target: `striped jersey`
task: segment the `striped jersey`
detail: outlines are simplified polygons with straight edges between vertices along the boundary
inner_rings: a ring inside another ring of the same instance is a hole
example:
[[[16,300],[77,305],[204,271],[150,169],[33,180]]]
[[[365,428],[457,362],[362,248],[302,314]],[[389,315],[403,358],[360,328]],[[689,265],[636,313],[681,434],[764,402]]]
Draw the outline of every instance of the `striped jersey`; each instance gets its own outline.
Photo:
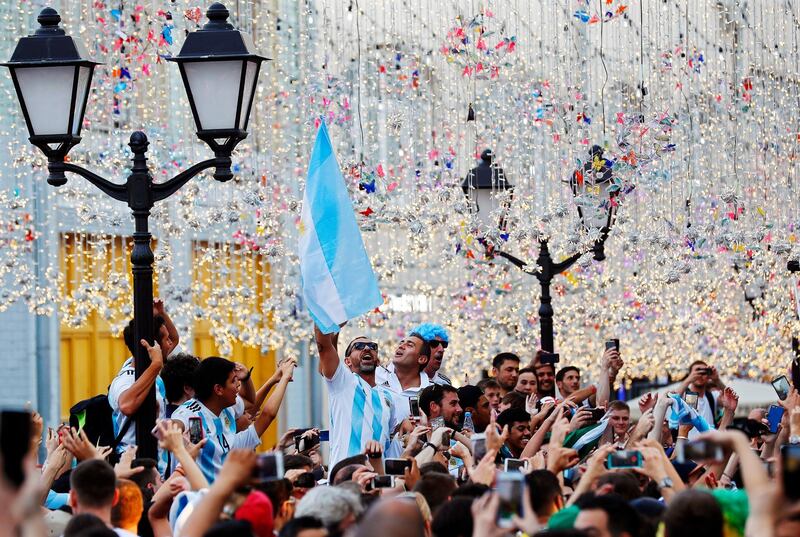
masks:
[[[115,436],[119,433],[127,418],[121,411],[119,405],[119,399],[126,391],[132,387],[135,381],[135,371],[134,360],[131,356],[123,364],[121,369],[110,385],[108,395],[108,400],[111,407]],[[155,383],[156,389],[157,412],[156,419],[166,419],[167,404],[165,388],[162,378],[158,376]],[[130,445],[136,445],[136,422],[134,421],[129,427],[122,439],[117,449],[120,454]],[[158,471],[163,475],[167,465],[167,452],[159,448],[158,457]]]
[[[188,431],[190,417],[200,417],[204,435],[208,440],[202,449],[197,460],[198,465],[209,483],[213,483],[222,466],[227,455],[232,449],[255,449],[261,442],[253,424],[237,434],[236,429],[235,405],[224,409],[219,415],[215,414],[197,399],[189,399],[175,410],[171,419],[180,421]]]
[[[328,386],[330,421],[330,468],[343,459],[363,452],[367,441],[372,440],[380,442],[384,447],[384,451],[389,449],[392,432],[399,422],[396,418],[392,394],[386,387],[380,386],[372,387],[358,375],[348,369],[340,362],[332,378],[325,379]]]

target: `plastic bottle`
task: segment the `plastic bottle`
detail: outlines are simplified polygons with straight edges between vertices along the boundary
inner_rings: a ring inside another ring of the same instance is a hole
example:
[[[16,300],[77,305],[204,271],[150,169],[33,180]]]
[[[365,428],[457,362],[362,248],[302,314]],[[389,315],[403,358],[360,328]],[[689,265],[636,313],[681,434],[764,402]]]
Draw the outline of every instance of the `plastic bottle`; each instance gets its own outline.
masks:
[[[474,432],[475,431],[474,424],[472,419],[471,412],[468,411],[464,413],[464,417],[462,429],[464,430],[468,430],[472,432]]]

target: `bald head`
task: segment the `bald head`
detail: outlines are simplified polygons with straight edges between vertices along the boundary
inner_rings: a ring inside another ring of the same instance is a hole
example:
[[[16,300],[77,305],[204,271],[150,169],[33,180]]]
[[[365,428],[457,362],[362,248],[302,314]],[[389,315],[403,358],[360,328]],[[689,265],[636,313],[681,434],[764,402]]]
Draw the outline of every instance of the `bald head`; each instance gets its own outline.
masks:
[[[413,498],[395,498],[379,501],[369,510],[358,527],[354,537],[370,537],[378,534],[384,537],[425,537],[425,526],[424,521],[417,505]]]

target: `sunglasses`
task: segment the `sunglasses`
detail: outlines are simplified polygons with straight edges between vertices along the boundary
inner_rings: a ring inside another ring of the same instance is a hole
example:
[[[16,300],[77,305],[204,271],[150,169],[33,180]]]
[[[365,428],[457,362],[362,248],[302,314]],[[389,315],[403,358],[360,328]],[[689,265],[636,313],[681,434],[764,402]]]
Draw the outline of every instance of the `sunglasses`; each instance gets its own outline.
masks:
[[[443,349],[447,349],[449,344],[447,341],[435,340],[431,340],[427,342],[431,348],[435,348],[440,345],[441,345]]]
[[[352,348],[354,350],[358,350],[360,351],[368,348],[376,352],[378,348],[378,344],[374,342],[366,342],[360,341],[353,343]]]

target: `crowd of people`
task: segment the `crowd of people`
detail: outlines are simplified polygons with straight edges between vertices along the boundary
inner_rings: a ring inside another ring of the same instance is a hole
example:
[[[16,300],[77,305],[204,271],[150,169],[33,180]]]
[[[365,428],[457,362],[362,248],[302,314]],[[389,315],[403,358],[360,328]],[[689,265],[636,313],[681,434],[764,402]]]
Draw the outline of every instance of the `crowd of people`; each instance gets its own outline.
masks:
[[[275,446],[261,446],[261,437],[275,419],[296,365],[292,358],[282,361],[269,381],[256,388],[248,368],[220,357],[197,358],[180,350],[179,334],[160,301],[154,305],[156,343],[134,342],[130,324],[123,335],[132,356],[137,343],[146,347],[152,363],[137,379],[130,358],[108,388],[116,445],[96,445],[82,428],[46,427],[36,412],[30,413],[30,432],[9,442],[9,418],[0,420],[3,441],[0,510],[0,534],[84,536],[274,536],[489,537],[509,535],[648,537],[721,536],[785,537],[800,536],[800,396],[795,388],[776,395],[775,405],[737,417],[738,395],[723,382],[713,364],[696,360],[674,391],[646,393],[638,402],[639,419],[633,419],[629,403],[611,398],[624,365],[617,340],[610,340],[600,360],[600,376],[591,384],[563,356],[539,350],[526,359],[508,351],[495,355],[479,383],[456,386],[443,372],[450,335],[442,326],[426,323],[411,329],[388,357],[370,337],[360,336],[340,346],[337,333],[324,334],[315,328],[319,371],[328,390],[329,428],[288,429]],[[135,414],[156,387],[158,457],[137,458]],[[15,459],[15,444],[24,453]]]

